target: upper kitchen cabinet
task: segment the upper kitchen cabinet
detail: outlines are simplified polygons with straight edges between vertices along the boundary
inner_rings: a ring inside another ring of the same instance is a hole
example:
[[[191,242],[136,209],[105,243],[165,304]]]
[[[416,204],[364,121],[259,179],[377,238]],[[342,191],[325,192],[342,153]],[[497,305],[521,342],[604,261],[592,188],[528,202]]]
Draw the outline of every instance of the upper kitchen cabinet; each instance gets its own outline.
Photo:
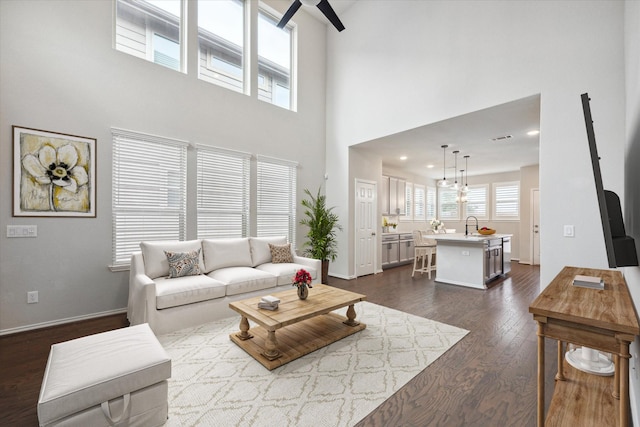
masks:
[[[381,197],[382,201],[382,215],[405,215],[406,211],[405,194],[406,180],[401,178],[384,176],[382,178],[382,193]]]

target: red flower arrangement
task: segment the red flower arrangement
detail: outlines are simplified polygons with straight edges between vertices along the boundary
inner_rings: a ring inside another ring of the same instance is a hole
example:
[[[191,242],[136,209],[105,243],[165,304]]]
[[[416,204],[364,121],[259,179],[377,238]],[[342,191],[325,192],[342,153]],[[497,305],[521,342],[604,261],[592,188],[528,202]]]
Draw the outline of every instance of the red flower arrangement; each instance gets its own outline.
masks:
[[[311,284],[312,280],[310,273],[303,269],[301,269],[297,271],[295,275],[292,279],[292,286],[307,286],[310,288],[312,288]]]

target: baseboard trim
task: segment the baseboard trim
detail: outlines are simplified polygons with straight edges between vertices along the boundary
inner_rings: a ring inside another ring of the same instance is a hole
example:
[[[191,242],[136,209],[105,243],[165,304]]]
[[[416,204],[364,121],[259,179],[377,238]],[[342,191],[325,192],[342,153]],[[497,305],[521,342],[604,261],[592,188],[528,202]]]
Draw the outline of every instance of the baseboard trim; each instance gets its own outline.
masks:
[[[123,308],[119,309],[101,312],[61,319],[29,325],[19,327],[0,330],[0,336],[7,335],[54,326],[57,326],[69,323],[80,321],[93,319],[118,314],[126,313],[127,309]]]
[[[343,275],[330,273],[329,276],[338,278],[339,279],[347,280],[351,280],[356,278],[356,276]]]

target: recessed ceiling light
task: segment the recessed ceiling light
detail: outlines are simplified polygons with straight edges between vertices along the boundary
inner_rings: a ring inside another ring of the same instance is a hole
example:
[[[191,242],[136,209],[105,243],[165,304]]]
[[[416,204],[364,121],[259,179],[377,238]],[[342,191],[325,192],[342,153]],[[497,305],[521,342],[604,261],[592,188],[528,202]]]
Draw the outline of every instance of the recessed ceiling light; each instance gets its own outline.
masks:
[[[541,132],[538,130],[532,130],[526,133],[528,134],[526,135],[533,136],[537,135]]]
[[[400,160],[407,160],[407,156],[402,156],[401,155]]]
[[[428,164],[426,167],[430,169],[435,167],[434,166],[433,164]]]

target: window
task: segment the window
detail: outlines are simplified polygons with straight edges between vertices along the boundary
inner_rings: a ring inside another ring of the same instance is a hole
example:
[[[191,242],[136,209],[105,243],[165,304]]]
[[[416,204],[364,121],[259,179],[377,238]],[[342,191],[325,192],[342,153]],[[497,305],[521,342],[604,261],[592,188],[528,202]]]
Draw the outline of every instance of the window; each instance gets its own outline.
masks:
[[[506,182],[504,183],[493,183],[493,191],[494,197],[493,218],[495,220],[519,220],[519,207],[520,201],[519,186],[519,182]]]
[[[183,56],[184,47],[182,43],[183,38],[183,4],[181,0],[116,0],[115,46],[118,50],[179,71],[183,71]]]
[[[418,221],[419,220],[426,220],[425,213],[425,188],[423,185],[415,184],[414,187],[414,220]]]
[[[426,219],[430,220],[437,218],[436,199],[436,189],[432,187],[426,187],[426,207],[425,209]]]
[[[475,186],[469,186],[469,190],[466,196],[467,201],[465,204],[465,212],[466,216],[473,216],[484,220],[488,219],[488,213],[487,204],[488,190],[487,185],[477,185]]]
[[[249,235],[250,154],[206,146],[198,146],[197,151],[197,238],[244,237]]]
[[[278,19],[272,14],[266,11],[265,7],[261,6],[258,16],[258,98],[283,108],[292,109],[291,83],[292,77],[292,28],[289,24],[283,29],[277,28]]]
[[[199,78],[210,83],[214,83],[239,92],[246,93],[246,88],[244,84],[244,57],[245,53],[244,46],[244,0],[198,0],[198,9],[199,73]]]
[[[184,240],[186,236],[186,164],[187,142],[179,141],[117,129],[112,129],[113,142],[112,235],[113,240],[112,251],[113,266],[129,265],[132,252],[140,250],[139,243],[143,241],[156,240]]]
[[[398,217],[399,221],[413,221],[413,184],[409,182],[405,182],[405,214]]]
[[[457,190],[449,188],[439,188],[438,191],[439,204],[439,208],[438,219],[444,221],[449,219],[454,220],[460,220],[459,205],[457,199]]]
[[[275,159],[262,156],[258,156],[257,163],[257,229],[256,233],[257,237],[270,236],[287,236],[289,242],[295,243],[296,215],[297,163],[284,160]]]

